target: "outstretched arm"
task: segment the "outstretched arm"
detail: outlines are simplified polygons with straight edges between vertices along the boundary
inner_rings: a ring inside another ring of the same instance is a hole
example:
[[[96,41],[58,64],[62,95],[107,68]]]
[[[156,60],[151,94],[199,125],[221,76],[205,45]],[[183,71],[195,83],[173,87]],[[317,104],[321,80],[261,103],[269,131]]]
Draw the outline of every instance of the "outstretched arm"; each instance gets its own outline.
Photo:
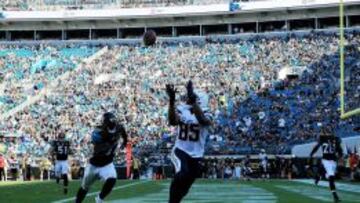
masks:
[[[211,120],[206,116],[198,104],[196,102],[192,105],[193,111],[193,112],[195,115],[195,116],[201,125],[206,126],[208,126],[212,124]]]
[[[174,126],[179,124],[179,119],[178,115],[176,111],[175,102],[176,88],[175,90],[174,85],[168,84],[166,86],[166,90],[169,97],[169,101],[168,116],[168,121],[170,125]]]
[[[54,160],[55,160],[56,153],[55,148],[55,141],[51,141],[51,146],[49,150],[51,158]]]
[[[340,159],[341,158],[343,157],[343,150],[341,146],[341,138],[337,138],[336,145],[336,151]]]
[[[187,87],[188,100],[189,102],[192,106],[192,110],[195,115],[195,116],[201,125],[206,126],[212,125],[211,124],[211,120],[207,117],[206,116],[203,111],[197,103],[197,95],[194,93],[192,81],[190,80],[188,83],[186,89]]]
[[[319,148],[321,146],[320,143],[317,143],[315,147],[313,149],[310,154],[310,157],[314,157],[313,156]]]
[[[128,136],[124,126],[121,126],[121,133],[120,131],[123,140],[123,144],[121,144],[125,147],[127,144],[128,140]]]

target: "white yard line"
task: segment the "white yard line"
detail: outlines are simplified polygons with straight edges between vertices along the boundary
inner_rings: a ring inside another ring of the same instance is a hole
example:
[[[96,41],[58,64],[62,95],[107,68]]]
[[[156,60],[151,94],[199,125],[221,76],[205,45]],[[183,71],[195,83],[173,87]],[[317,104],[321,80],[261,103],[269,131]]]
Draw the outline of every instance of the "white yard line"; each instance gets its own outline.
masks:
[[[224,184],[219,183],[213,184],[209,183],[207,184],[196,184],[191,188],[189,193],[186,197],[182,202],[185,203],[220,203],[218,202],[227,203],[277,203],[277,197],[272,193],[262,189],[250,185]],[[169,184],[164,184],[164,187],[160,192],[148,194],[140,197],[134,197],[129,199],[115,200],[108,202],[111,203],[118,203],[122,202],[131,203],[167,203],[169,195]]]
[[[350,192],[360,193],[360,185],[356,185],[343,183],[336,183],[336,188],[339,190]],[[293,180],[296,182],[304,183],[306,184],[315,185],[314,182],[314,180],[308,179],[301,179],[299,180]],[[329,183],[326,181],[320,181],[318,185],[318,186],[325,187],[329,187]]]
[[[308,186],[298,186],[280,185],[276,185],[275,187],[282,189],[282,190],[298,194],[308,197],[313,199],[322,201],[327,202],[331,202],[333,201],[331,196],[330,191],[328,191],[321,187],[316,188],[312,188]]]
[[[125,185],[119,186],[113,188],[113,191],[126,188],[131,187],[137,185],[139,185],[150,181],[139,181],[141,182],[130,183]],[[71,201],[74,201],[76,197],[71,197],[73,198],[68,198],[52,202],[53,203],[63,203]],[[87,194],[86,197],[98,195],[100,191],[95,191],[97,192],[92,192]]]
[[[294,182],[303,183],[307,184],[305,185],[301,184],[293,185],[275,185],[275,187],[279,188],[286,191],[296,193],[314,199],[327,202],[333,202],[333,198],[329,189],[328,188],[328,183],[327,181],[323,181],[319,182],[319,186],[315,186],[314,181],[310,179],[304,179],[302,180],[294,180]],[[339,190],[340,199],[350,202],[360,202],[360,200],[356,194],[348,193],[346,192],[354,192],[359,193],[360,186],[341,183],[337,183],[337,187]]]

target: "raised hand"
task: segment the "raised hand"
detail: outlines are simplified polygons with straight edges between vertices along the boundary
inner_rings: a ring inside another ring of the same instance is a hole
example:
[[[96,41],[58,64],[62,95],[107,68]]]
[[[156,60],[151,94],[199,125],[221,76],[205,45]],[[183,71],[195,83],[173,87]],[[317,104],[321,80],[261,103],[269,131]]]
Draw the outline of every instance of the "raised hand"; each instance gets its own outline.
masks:
[[[169,97],[170,101],[171,102],[175,102],[176,93],[176,89],[173,84],[167,84],[166,87],[166,91]]]
[[[191,80],[189,80],[186,87],[187,91],[188,100],[189,104],[194,104],[196,101],[197,97],[195,93],[194,92],[193,88],[193,84]]]

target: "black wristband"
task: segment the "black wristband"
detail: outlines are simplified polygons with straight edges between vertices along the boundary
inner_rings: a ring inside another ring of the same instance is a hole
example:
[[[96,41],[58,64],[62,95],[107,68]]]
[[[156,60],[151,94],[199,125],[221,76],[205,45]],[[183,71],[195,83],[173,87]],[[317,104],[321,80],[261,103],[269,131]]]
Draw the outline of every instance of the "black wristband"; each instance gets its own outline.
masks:
[[[191,94],[190,96],[189,94],[189,100],[191,104],[195,104],[196,102],[197,96],[195,94]]]

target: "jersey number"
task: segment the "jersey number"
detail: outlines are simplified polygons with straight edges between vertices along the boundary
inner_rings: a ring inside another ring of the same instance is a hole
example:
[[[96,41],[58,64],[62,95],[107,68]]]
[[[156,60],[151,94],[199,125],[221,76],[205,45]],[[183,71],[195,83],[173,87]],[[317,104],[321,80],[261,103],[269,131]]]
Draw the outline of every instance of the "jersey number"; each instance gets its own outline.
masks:
[[[187,141],[187,140],[195,142],[199,141],[200,135],[200,127],[199,125],[191,124],[180,124],[179,137],[180,140]]]
[[[63,145],[59,145],[61,146],[58,146],[58,154],[67,154],[68,151],[68,147]]]
[[[330,143],[325,143],[321,146],[323,146],[323,154],[333,154],[335,151],[333,145]]]

